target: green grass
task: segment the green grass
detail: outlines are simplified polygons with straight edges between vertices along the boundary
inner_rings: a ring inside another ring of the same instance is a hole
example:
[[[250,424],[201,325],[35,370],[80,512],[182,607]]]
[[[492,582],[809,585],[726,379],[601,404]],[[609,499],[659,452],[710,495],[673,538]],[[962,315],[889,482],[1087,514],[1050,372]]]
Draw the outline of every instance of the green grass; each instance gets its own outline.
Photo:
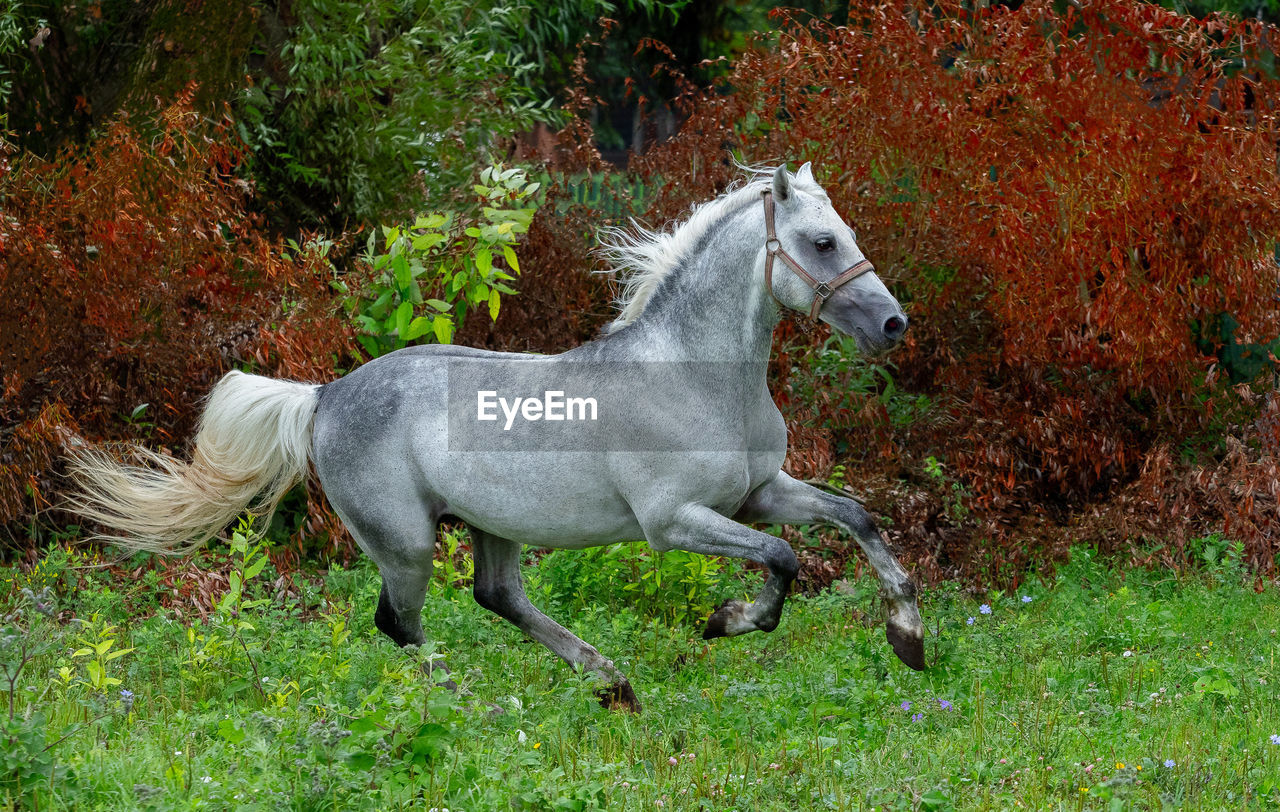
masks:
[[[594,594],[557,592],[546,576],[570,577],[561,553],[529,568],[533,591],[565,624],[611,657],[629,676],[646,708],[641,716],[606,712],[595,703],[592,683],[574,675],[551,654],[476,606],[466,591],[436,585],[423,619],[433,644],[415,652],[398,651],[371,627],[379,580],[371,566],[333,571],[303,587],[299,600],[275,600],[270,569],[248,580],[244,596],[195,624],[155,607],[155,576],[116,582],[101,570],[73,569],[66,553],[54,551],[36,572],[0,571],[0,604],[10,631],[0,642],[0,662],[13,674],[25,648],[33,656],[13,683],[14,716],[0,738],[0,808],[149,809],[739,809],[1280,808],[1279,683],[1280,594],[1274,585],[1257,594],[1229,562],[1205,574],[1114,573],[1080,550],[1052,582],[975,600],[954,589],[930,590],[923,605],[932,669],[920,675],[894,661],[875,616],[875,583],[857,581],[841,591],[791,600],[778,631],[704,644],[689,614],[674,620],[642,593],[593,586]],[[463,695],[433,685],[420,666],[437,653],[445,655]],[[41,616],[19,590],[49,585],[59,618]],[[741,574],[718,570],[713,588],[745,592]]]

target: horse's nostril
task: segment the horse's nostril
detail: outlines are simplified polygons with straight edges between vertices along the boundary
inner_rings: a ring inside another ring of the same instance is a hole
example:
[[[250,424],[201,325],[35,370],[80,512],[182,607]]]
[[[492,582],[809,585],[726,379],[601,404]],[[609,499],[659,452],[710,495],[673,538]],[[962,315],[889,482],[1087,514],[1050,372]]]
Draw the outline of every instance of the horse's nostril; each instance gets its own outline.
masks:
[[[894,316],[887,319],[884,324],[883,328],[885,335],[891,338],[896,339],[902,336],[906,331],[907,323],[905,317]]]

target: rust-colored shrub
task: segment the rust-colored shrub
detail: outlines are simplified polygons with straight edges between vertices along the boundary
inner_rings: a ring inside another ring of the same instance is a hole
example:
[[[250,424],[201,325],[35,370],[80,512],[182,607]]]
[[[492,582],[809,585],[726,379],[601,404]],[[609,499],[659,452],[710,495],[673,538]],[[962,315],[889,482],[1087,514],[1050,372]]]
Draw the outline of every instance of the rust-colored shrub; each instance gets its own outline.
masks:
[[[186,438],[207,388],[233,364],[257,364],[270,373],[318,380],[331,375],[349,346],[350,329],[332,313],[322,264],[284,256],[280,246],[261,235],[244,207],[250,188],[235,175],[241,155],[227,122],[208,122],[190,109],[191,89],[150,122],[118,121],[82,152],[65,152],[55,160],[7,156],[0,168],[0,269],[0,362],[4,387],[0,413],[0,527],[26,521],[57,492],[53,463],[63,443],[81,431],[88,440],[131,440],[174,445]]]
[[[1135,0],[1089,0],[1062,9],[1046,1],[975,12],[959,4],[855,2],[848,27],[790,21],[776,44],[765,43],[741,57],[721,88],[682,99],[686,122],[677,137],[632,160],[627,175],[649,188],[644,218],[652,227],[676,219],[738,177],[729,149],[749,161],[812,160],[837,207],[858,229],[862,246],[910,309],[914,328],[894,360],[898,389],[929,396],[934,408],[922,422],[896,427],[883,400],[830,392],[792,377],[826,333],[787,321],[778,330],[771,383],[791,425],[790,471],[825,478],[839,462],[878,511],[895,519],[888,531],[930,578],[961,575],[1016,579],[1022,567],[1059,558],[1076,539],[1087,538],[1138,560],[1186,564],[1185,540],[1219,529],[1246,542],[1248,561],[1273,573],[1277,554],[1275,402],[1269,382],[1227,386],[1243,372],[1230,345],[1215,358],[1214,343],[1230,319],[1241,323],[1233,341],[1258,347],[1280,335],[1274,242],[1280,230],[1276,152],[1280,85],[1273,67],[1277,31],[1255,22],[1183,17]],[[526,297],[520,319],[500,322],[483,340],[492,347],[562,349],[608,317],[598,312],[569,327],[564,302],[601,302],[585,285],[593,265],[584,245],[547,234],[575,235],[602,225],[602,216],[569,222],[549,206],[539,214],[540,237],[530,239],[524,291],[556,291]],[[945,481],[921,477],[927,455],[944,461]],[[583,142],[581,118],[568,139]]]
[[[726,147],[736,147],[748,161],[811,160],[838,208],[857,228],[863,248],[909,307],[914,326],[907,345],[895,358],[899,386],[934,396],[936,424],[915,428],[901,465],[917,453],[941,456],[964,485],[977,532],[1006,547],[1027,526],[1022,517],[1062,521],[1083,505],[1108,499],[1150,470],[1152,454],[1165,447],[1218,446],[1179,503],[1156,500],[1173,512],[1219,488],[1218,506],[1196,532],[1226,523],[1249,543],[1251,560],[1270,568],[1278,542],[1274,524],[1257,521],[1257,508],[1274,498],[1274,454],[1221,439],[1257,408],[1225,384],[1232,357],[1206,355],[1226,315],[1239,322],[1238,343],[1266,344],[1280,335],[1274,244],[1280,229],[1277,159],[1280,83],[1273,62],[1280,33],[1258,21],[1185,17],[1137,0],[1089,0],[1064,6],[1042,0],[977,11],[957,2],[895,4],[858,0],[845,27],[789,20],[777,42],[743,55],[719,92],[703,94],[686,105],[690,117],[678,137],[632,162],[634,172],[668,181],[651,219],[659,221],[716,191],[733,173],[724,160]],[[823,414],[827,425],[873,431],[871,460],[883,458],[882,421],[871,409],[862,416]],[[799,459],[807,474],[822,457],[821,443],[809,443]],[[1242,476],[1252,485],[1214,486]]]

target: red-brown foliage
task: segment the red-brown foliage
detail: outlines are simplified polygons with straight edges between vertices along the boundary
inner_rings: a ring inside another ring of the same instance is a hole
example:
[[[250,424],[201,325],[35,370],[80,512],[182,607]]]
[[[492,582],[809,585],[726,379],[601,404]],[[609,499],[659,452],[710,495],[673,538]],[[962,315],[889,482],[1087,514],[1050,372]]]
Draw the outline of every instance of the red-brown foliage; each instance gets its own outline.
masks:
[[[47,504],[56,487],[52,466],[62,444],[81,431],[90,439],[146,440],[175,445],[185,440],[199,411],[198,402],[217,378],[234,364],[255,364],[273,374],[317,380],[330,376],[349,344],[350,328],[332,312],[322,264],[285,257],[277,244],[263,237],[243,207],[250,188],[234,174],[241,157],[226,122],[208,122],[190,110],[190,91],[150,122],[118,121],[84,151],[45,161],[26,155],[0,164],[0,193],[5,205],[0,224],[0,356],[4,384],[0,415],[0,527],[25,520]],[[122,419],[144,402],[150,406],[133,424]]]
[[[1253,409],[1225,385],[1196,342],[1198,324],[1210,334],[1220,313],[1241,321],[1240,342],[1268,341],[1280,334],[1274,241],[1280,233],[1280,190],[1276,159],[1280,89],[1273,62],[1278,32],[1256,22],[1185,17],[1137,0],[1087,0],[1064,7],[1040,0],[1018,8],[975,11],[957,2],[854,3],[848,27],[790,21],[777,43],[741,57],[721,92],[690,101],[690,118],[676,139],[633,162],[633,170],[670,181],[658,197],[657,221],[720,188],[734,173],[723,161],[726,146],[738,147],[749,161],[811,160],[839,210],[858,229],[861,245],[909,305],[913,327],[907,347],[896,356],[900,385],[935,396],[938,423],[907,452],[937,455],[963,481],[983,534],[1012,549],[1020,516],[1065,518],[1083,504],[1108,497],[1149,470],[1156,450],[1231,429],[1227,413],[1246,415]],[[1219,490],[1198,532],[1226,522],[1249,543],[1253,560],[1270,567],[1278,542],[1274,526],[1255,521],[1256,505],[1274,498],[1275,453],[1256,441],[1236,444],[1167,510],[1186,510]],[[1225,486],[1249,466],[1252,495]],[[820,442],[801,450],[800,463],[829,457]],[[867,427],[883,428],[883,421],[868,413]]]
[[[933,414],[907,429],[894,428],[882,401],[797,397],[789,376],[824,333],[787,324],[779,332],[774,388],[793,425],[790,467],[797,474],[826,476],[854,448],[849,475],[927,576],[1005,572],[1058,554],[1082,535],[1143,561],[1184,562],[1186,538],[1218,529],[1247,542],[1247,558],[1264,572],[1276,567],[1280,405],[1263,384],[1233,389],[1197,340],[1197,325],[1210,337],[1221,313],[1240,321],[1237,341],[1262,342],[1280,335],[1272,245],[1280,230],[1276,152],[1280,87],[1273,65],[1278,33],[1257,23],[1183,17],[1137,0],[1080,0],[1059,11],[1047,0],[976,12],[952,0],[898,4],[858,0],[845,27],[790,21],[778,39],[742,56],[720,89],[682,99],[686,121],[678,137],[633,161],[629,171],[647,186],[650,226],[679,217],[739,176],[727,150],[737,148],[748,161],[811,160],[839,210],[858,230],[861,245],[909,308],[914,327],[894,359],[898,386],[933,398]],[[349,334],[338,320],[310,332],[291,323],[329,316],[314,273],[281,257],[244,219],[234,171],[238,155],[221,134],[196,139],[178,109],[146,140],[124,125],[70,163],[0,167],[6,217],[0,224],[0,324],[22,323],[32,337],[4,337],[0,449],[0,521],[31,510],[25,487],[47,491],[44,475],[70,414],[95,438],[118,431],[118,415],[146,401],[160,441],[185,436],[197,399],[228,364],[245,358],[298,377],[324,378]],[[496,328],[472,319],[459,342],[553,352],[581,342],[609,317],[585,236],[602,224],[585,209],[551,201],[540,211],[520,255],[526,273]],[[582,118],[562,135],[558,160],[573,171],[603,172]],[[921,476],[921,459],[937,456],[964,489]],[[302,305],[280,318],[280,285]],[[591,98],[580,89],[573,104],[582,113]]]

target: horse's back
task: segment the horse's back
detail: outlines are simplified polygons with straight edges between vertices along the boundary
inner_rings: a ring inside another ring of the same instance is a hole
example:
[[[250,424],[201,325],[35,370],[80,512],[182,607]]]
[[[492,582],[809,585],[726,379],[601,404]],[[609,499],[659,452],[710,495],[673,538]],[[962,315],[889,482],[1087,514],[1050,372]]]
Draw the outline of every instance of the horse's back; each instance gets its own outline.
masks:
[[[496,535],[546,546],[580,547],[643,537],[646,524],[675,504],[695,501],[730,516],[754,488],[776,475],[785,450],[785,428],[764,387],[741,393],[746,421],[703,403],[709,391],[722,394],[705,365],[658,364],[602,358],[621,342],[607,341],[585,345],[561,356],[539,356],[436,345],[407,349],[380,358],[323,387],[314,425],[312,456],[329,499],[345,516],[373,510],[394,515],[405,502],[426,502],[434,515],[451,514]],[[564,389],[571,395],[601,394],[600,422],[524,422],[518,417],[508,432],[504,411],[494,408],[490,422],[478,422],[477,391],[493,389],[512,394]]]
[[[454,346],[433,345],[404,349],[380,358],[323,387],[313,425],[312,458],[327,496],[343,516],[365,515],[372,524],[380,521],[375,514],[392,515],[413,503],[428,503],[433,515],[452,514],[494,534],[539,543],[553,543],[558,539],[569,546],[585,545],[641,535],[626,504],[607,476],[607,460],[600,455],[567,451],[496,451],[468,445],[459,438],[459,423],[474,415],[458,415],[462,407],[454,401],[454,436],[450,438],[450,367],[458,379],[487,370],[500,377],[527,364],[548,363],[556,356],[503,353]],[[474,408],[475,392],[469,392],[469,404]]]

